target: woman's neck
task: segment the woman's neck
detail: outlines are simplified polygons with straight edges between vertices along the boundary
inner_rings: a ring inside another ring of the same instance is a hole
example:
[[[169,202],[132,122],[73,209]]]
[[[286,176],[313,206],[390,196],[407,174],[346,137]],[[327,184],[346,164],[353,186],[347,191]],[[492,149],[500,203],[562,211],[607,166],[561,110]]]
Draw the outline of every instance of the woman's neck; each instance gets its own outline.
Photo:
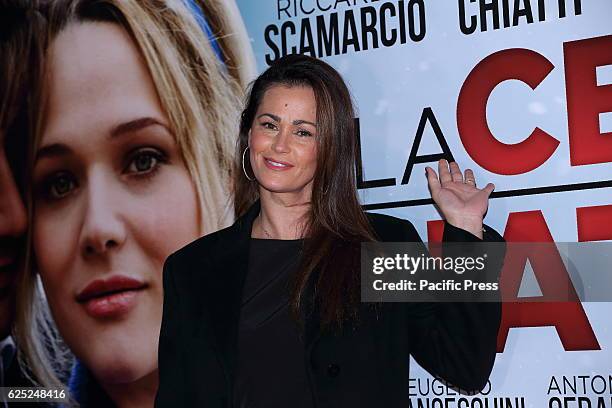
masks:
[[[303,238],[306,218],[308,212],[310,208],[310,198],[304,195],[286,194],[273,193],[262,189],[260,196],[261,210],[260,214],[254,222],[252,232],[252,236],[256,238],[275,239],[290,240]]]
[[[158,386],[158,371],[156,370],[146,376],[134,382],[118,384],[108,384],[104,383],[100,384],[102,388],[114,402],[118,408],[149,408],[153,406]]]

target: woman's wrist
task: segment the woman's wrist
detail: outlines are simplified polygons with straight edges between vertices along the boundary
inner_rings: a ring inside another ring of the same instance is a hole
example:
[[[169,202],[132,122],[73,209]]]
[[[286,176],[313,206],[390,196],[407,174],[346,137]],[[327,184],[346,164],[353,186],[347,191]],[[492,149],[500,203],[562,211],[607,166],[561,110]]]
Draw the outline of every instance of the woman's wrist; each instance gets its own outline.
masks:
[[[472,234],[481,239],[483,239],[483,230],[484,232],[483,223],[483,218],[478,216],[474,217],[464,216],[459,217],[447,217],[446,220],[448,223],[457,228],[462,229]]]

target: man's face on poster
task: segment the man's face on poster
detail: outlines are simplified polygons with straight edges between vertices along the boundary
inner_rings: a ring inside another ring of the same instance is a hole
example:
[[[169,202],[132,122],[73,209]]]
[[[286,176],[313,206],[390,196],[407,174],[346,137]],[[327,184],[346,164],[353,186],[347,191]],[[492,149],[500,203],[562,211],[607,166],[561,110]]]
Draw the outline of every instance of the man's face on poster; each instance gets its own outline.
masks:
[[[19,263],[19,251],[26,228],[26,212],[21,198],[18,191],[8,159],[7,148],[7,134],[0,129],[0,339],[3,339],[10,334],[10,330],[14,319],[15,311],[15,280]]]

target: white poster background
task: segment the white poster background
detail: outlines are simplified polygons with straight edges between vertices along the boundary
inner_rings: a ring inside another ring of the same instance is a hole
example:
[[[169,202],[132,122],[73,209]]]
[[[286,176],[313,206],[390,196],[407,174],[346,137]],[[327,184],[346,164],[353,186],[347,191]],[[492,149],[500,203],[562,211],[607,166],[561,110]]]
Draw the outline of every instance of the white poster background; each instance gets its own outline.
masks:
[[[349,85],[356,103],[360,120],[364,179],[396,178],[396,186],[360,190],[363,204],[381,203],[429,198],[424,171],[425,164],[415,164],[408,186],[400,184],[423,109],[431,107],[453,155],[462,168],[473,168],[480,187],[491,181],[499,191],[587,182],[612,180],[612,163],[570,166],[563,46],[563,42],[612,35],[612,2],[608,0],[582,0],[582,14],[574,15],[573,0],[566,0],[567,17],[558,18],[559,0],[545,0],[546,21],[538,22],[537,0],[530,1],[535,20],[531,25],[522,17],[518,26],[493,30],[490,12],[487,31],[464,35],[459,28],[458,2],[453,0],[425,1],[426,35],[422,41],[357,52],[350,46],[347,54],[323,58],[341,72]],[[601,348],[601,351],[565,351],[554,327],[510,329],[504,352],[498,354],[491,380],[489,397],[524,397],[524,407],[556,407],[549,398],[588,396],[596,408],[598,395],[589,385],[595,375],[604,376],[606,383],[606,407],[612,407],[610,384],[612,361],[611,303],[582,303]],[[497,86],[489,98],[487,109],[487,123],[497,139],[505,143],[519,143],[538,127],[559,140],[560,144],[552,156],[542,165],[528,173],[517,175],[498,175],[479,167],[466,152],[458,136],[456,113],[457,100],[462,84],[475,65],[494,52],[511,48],[525,48],[538,52],[551,61],[555,68],[535,90],[520,81],[506,81]],[[577,242],[576,208],[612,204],[612,187],[492,199],[485,222],[503,234],[509,213],[538,210],[542,212],[554,240],[558,242]],[[293,6],[294,0],[238,0],[238,5],[252,41],[259,71],[266,69],[265,54],[272,53],[264,39],[265,26],[290,20],[296,23],[298,33],[288,39],[288,46],[299,45],[299,21],[308,16],[314,28],[314,16],[330,14],[333,10],[290,18],[283,14],[278,20],[278,7]],[[378,210],[380,212],[411,220],[423,239],[427,239],[426,221],[441,219],[431,204]],[[548,394],[552,375],[561,384],[564,376],[573,381],[576,376],[588,376],[586,389],[582,390],[580,377],[578,391],[559,394],[554,389]],[[378,8],[384,2],[335,1],[340,22],[345,10],[352,8],[359,17],[359,8],[370,5]],[[441,151],[428,124],[418,154],[437,153]],[[612,84],[612,66],[597,68],[597,85]],[[413,362],[411,376],[421,381],[422,389],[431,377]],[[612,114],[600,114],[601,132],[612,131]],[[464,0],[468,15],[478,14],[478,1]],[[316,5],[316,0],[302,0],[306,11]],[[334,0],[319,0],[321,7],[334,6]],[[578,407],[578,402],[569,400],[567,407]]]

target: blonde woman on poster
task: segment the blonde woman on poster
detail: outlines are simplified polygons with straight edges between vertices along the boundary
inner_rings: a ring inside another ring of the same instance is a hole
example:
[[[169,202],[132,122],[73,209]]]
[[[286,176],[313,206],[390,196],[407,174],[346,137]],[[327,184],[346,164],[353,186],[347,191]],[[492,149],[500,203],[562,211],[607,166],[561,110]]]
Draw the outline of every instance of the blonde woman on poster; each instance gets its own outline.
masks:
[[[43,386],[61,385],[59,374],[64,363],[61,354],[51,355],[43,341],[64,342],[77,359],[70,373],[69,384],[73,399],[83,406],[151,407],[157,388],[157,352],[162,310],[162,265],[169,254],[194,239],[228,225],[234,219],[229,192],[231,157],[242,89],[252,72],[252,56],[245,55],[244,29],[231,28],[238,22],[230,2],[103,0],[57,0],[49,3],[46,12],[50,28],[40,120],[32,142],[29,259],[20,287],[18,333],[25,360],[35,379]],[[45,316],[46,305],[36,301],[38,275],[58,332],[53,334],[50,316]]]

